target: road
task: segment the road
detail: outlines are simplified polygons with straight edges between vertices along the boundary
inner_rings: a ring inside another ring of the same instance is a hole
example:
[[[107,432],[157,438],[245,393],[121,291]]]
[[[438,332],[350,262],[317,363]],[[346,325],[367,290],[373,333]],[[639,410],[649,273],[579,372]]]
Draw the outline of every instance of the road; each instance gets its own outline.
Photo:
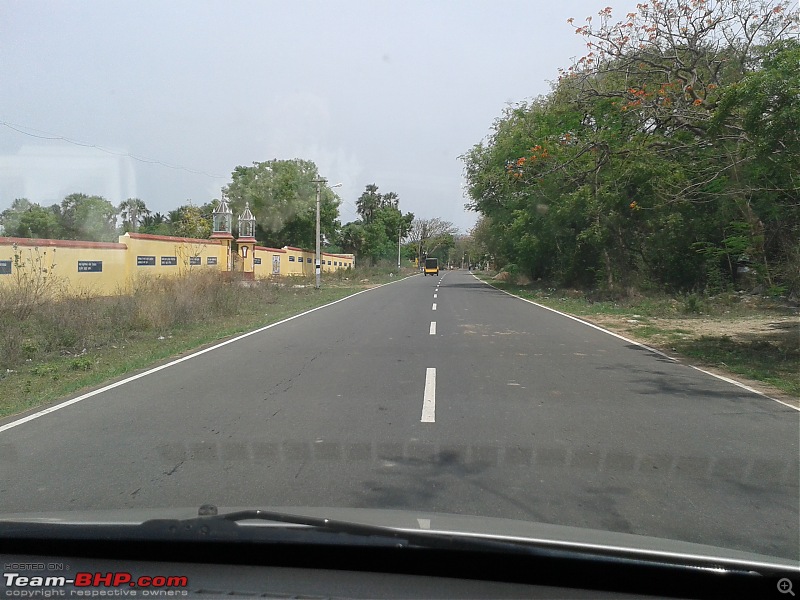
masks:
[[[318,506],[379,507],[504,517],[672,538],[792,558],[800,556],[798,411],[663,357],[633,343],[496,290],[462,270],[431,277],[416,276],[376,288],[164,368],[21,424],[10,418],[0,423],[0,512],[178,506]]]

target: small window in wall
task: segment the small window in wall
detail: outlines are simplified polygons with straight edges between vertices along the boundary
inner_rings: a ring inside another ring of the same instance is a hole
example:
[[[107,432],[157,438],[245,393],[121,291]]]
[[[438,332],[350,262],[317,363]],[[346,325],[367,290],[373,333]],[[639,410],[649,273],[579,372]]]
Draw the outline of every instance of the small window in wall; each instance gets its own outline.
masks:
[[[307,263],[312,263],[312,261],[311,257],[307,257]]]
[[[328,267],[329,266],[331,266],[331,262],[329,259],[327,262]]]
[[[295,257],[290,255],[289,258],[289,262],[295,262]]]

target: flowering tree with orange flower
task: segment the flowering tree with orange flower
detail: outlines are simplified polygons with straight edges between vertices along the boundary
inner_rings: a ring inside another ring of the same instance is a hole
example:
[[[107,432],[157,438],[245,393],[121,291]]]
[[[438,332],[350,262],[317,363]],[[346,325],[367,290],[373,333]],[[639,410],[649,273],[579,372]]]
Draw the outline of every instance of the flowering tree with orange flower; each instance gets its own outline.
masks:
[[[756,265],[766,284],[773,285],[773,274],[785,280],[792,267],[790,243],[800,232],[796,154],[775,143],[792,132],[771,126],[771,154],[757,141],[759,128],[748,127],[744,103],[758,100],[758,85],[749,83],[755,75],[769,73],[773,100],[761,100],[761,121],[771,125],[790,114],[799,95],[792,93],[791,43],[798,30],[798,11],[792,3],[781,0],[658,0],[640,4],[622,20],[615,20],[609,7],[579,26],[570,20],[576,34],[586,37],[587,53],[564,70],[550,95],[509,107],[495,123],[490,137],[464,155],[470,207],[486,217],[498,261],[514,264],[531,275],[614,289],[649,281],[681,289],[735,284],[738,263],[744,260]],[[789,287],[800,288],[800,276]]]

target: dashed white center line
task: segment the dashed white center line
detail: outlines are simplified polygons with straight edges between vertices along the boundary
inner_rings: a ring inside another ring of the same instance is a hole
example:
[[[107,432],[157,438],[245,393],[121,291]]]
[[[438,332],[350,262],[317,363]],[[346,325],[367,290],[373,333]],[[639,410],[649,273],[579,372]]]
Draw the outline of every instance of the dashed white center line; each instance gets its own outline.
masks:
[[[433,311],[436,311],[437,309],[437,304],[435,303],[433,303],[432,308]]]
[[[429,334],[432,335],[436,335],[436,322],[434,321],[433,320],[430,324],[430,329]]]
[[[438,296],[438,294],[434,293],[433,297],[435,300]]]
[[[421,422],[431,423],[435,422],[435,399],[436,377],[436,368],[427,368],[426,373],[424,395]]]

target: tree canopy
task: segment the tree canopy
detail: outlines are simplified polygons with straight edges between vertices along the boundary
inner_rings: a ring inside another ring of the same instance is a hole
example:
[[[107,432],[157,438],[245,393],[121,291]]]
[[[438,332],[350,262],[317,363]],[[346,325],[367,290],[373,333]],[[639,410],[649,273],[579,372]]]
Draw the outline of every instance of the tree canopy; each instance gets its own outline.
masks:
[[[56,205],[49,207],[43,207],[24,198],[13,200],[11,207],[0,213],[0,224],[3,228],[4,235],[15,237],[40,238],[55,238],[61,236],[61,226],[59,220],[61,208]]]
[[[395,192],[380,193],[378,186],[373,183],[366,186],[364,191],[356,202],[356,209],[361,219],[345,224],[338,238],[339,245],[344,251],[356,254],[358,258],[367,259],[374,265],[379,259],[395,258],[400,240],[408,235],[414,217],[412,213],[403,214],[399,208],[399,197]]]
[[[236,216],[243,211],[247,202],[257,221],[256,238],[262,244],[279,247],[289,244],[304,247],[315,247],[316,181],[320,177],[317,167],[312,161],[298,159],[286,160],[275,160],[263,162],[255,162],[249,167],[239,166],[234,169],[231,183],[223,190]],[[334,236],[339,226],[338,217],[339,197],[328,187],[323,185],[321,191],[320,214],[322,235],[329,239]]]
[[[458,230],[452,223],[439,218],[423,219],[418,218],[413,220],[408,236],[409,243],[415,250],[415,255],[421,262],[425,256],[435,256],[444,261],[448,250],[455,245],[454,237]]]
[[[699,0],[666,0],[640,4],[621,21],[614,21],[610,7],[574,30],[587,39],[588,53],[564,70],[549,95],[508,107],[494,124],[490,136],[463,155],[470,207],[481,214],[479,238],[499,266],[512,265],[529,275],[568,284],[622,288],[633,285],[654,285],[674,289],[720,290],[735,284],[741,265],[749,265],[765,285],[777,291],[800,291],[798,239],[800,235],[798,163],[798,41],[792,37],[797,32],[798,14],[788,2],[744,0],[714,2]]]
[[[143,200],[136,198],[130,198],[120,203],[117,210],[120,216],[123,220],[122,229],[125,232],[130,231],[137,232],[139,226],[143,219],[150,215],[150,211]]]

